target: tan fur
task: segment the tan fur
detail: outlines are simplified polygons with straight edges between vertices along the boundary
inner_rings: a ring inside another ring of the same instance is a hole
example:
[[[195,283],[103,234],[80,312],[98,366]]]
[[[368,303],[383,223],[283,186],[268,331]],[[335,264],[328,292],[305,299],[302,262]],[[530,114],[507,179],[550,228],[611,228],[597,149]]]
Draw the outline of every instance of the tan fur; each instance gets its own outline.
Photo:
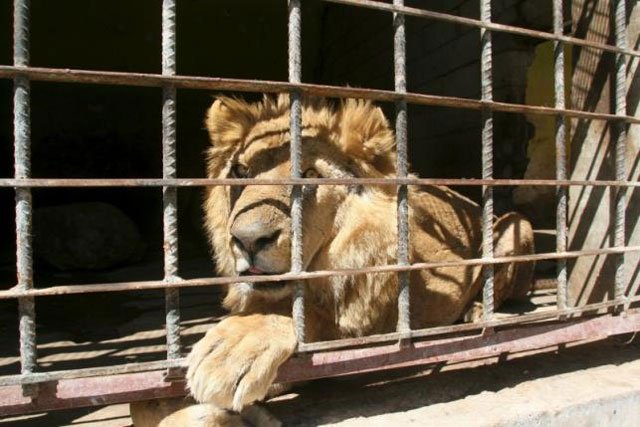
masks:
[[[191,392],[197,401],[237,410],[264,398],[278,368],[295,350],[295,339],[290,317],[292,284],[273,290],[257,288],[246,282],[230,286],[224,303],[232,315],[211,329],[190,353],[187,379]],[[304,188],[303,260],[305,271],[355,268],[396,263],[397,250],[396,191],[393,186],[323,186]],[[204,206],[207,231],[213,247],[219,273],[225,276],[235,276],[251,262],[266,272],[281,273],[290,270],[290,186],[250,186],[241,191],[221,186],[207,188]],[[324,177],[394,177],[396,160],[394,136],[381,110],[365,100],[347,100],[335,108],[322,99],[304,101],[302,113],[302,171],[312,170]],[[253,177],[268,179],[289,177],[289,96],[282,95],[276,99],[266,96],[262,102],[251,104],[236,99],[218,98],[210,109],[205,121],[213,144],[207,155],[209,178],[226,178],[239,165]],[[306,328],[308,341],[337,339],[392,331],[396,328],[398,285],[396,273],[384,273],[314,279],[306,282]],[[410,262],[453,261],[479,257],[481,244],[480,209],[475,203],[446,187],[410,187],[409,192]],[[450,324],[460,319],[478,296],[481,286],[480,267],[448,267],[410,272],[411,326],[417,328]],[[531,225],[518,214],[509,214],[499,219],[495,228],[496,256],[531,253],[533,249]],[[520,297],[530,288],[532,264],[496,266],[495,303],[499,304],[515,290]],[[258,224],[260,231],[278,236],[252,258],[231,236]]]

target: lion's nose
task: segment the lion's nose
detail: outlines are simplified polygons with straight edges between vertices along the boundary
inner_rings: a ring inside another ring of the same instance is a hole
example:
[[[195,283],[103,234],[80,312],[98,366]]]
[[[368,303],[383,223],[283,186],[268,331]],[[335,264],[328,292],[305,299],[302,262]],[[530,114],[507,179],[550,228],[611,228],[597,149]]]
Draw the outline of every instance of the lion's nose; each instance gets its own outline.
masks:
[[[234,241],[251,255],[256,253],[268,246],[276,242],[279,236],[281,231],[280,229],[267,226],[258,222],[253,222],[248,224],[239,225],[233,224],[231,231],[232,237]]]

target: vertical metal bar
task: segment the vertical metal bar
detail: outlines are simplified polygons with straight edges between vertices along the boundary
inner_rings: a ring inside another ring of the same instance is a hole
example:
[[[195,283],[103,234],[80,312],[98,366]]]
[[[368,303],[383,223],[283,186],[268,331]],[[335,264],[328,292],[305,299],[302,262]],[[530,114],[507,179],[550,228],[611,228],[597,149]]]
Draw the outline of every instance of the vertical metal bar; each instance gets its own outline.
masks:
[[[493,84],[492,79],[492,36],[489,30],[481,28],[481,101],[492,101]],[[493,186],[483,186],[482,203],[482,258],[493,259]],[[482,109],[482,179],[492,179],[493,175],[493,112],[488,109]],[[483,270],[483,314],[484,320],[489,320],[493,317],[494,305],[494,272],[493,265],[484,265]],[[480,0],[480,15],[482,22],[491,23],[491,0]]]
[[[288,7],[288,53],[289,57],[288,68],[290,83],[301,83],[301,9],[300,0],[289,0]],[[302,211],[303,196],[301,185],[292,185],[291,202],[292,236],[291,249],[291,273],[300,273],[303,269]],[[290,94],[290,138],[291,178],[298,178],[302,177],[301,166],[302,155],[301,138],[301,131],[302,109],[300,92],[293,90]],[[299,342],[305,342],[305,286],[303,281],[296,281],[292,312],[296,335]]]
[[[556,189],[556,252],[563,252],[567,251],[567,188],[559,185]],[[555,108],[565,109],[565,90],[564,75],[565,71],[564,60],[564,44],[559,41],[554,41],[554,78]],[[555,137],[556,159],[556,180],[567,180],[566,161],[566,137],[565,118],[559,114],[556,118],[556,133]],[[567,264],[566,259],[558,259],[557,264],[557,309],[567,309],[568,294],[567,281]],[[563,35],[564,23],[562,0],[553,0],[553,21],[554,35],[559,36]]]
[[[14,136],[15,140],[14,175],[16,179],[22,179],[29,178],[31,174],[30,91],[30,83],[27,77],[16,77],[14,81]],[[23,291],[33,289],[32,218],[32,196],[30,188],[16,188],[16,215],[17,281],[18,288]],[[35,310],[35,302],[33,297],[19,298],[19,330],[20,342],[21,374],[27,374],[37,369]],[[24,67],[29,66],[29,53],[30,37],[29,24],[30,4],[29,0],[14,0],[14,46],[13,60],[15,66]],[[37,395],[37,388],[26,386],[22,389],[25,395],[33,396]]]
[[[177,187],[163,187],[163,223],[164,245],[164,281],[171,281],[178,278],[178,230],[177,207]],[[172,86],[164,86],[163,91],[162,123],[163,179],[177,178],[176,143],[176,89]],[[175,48],[175,27],[176,11],[175,0],[163,0],[162,7],[162,75],[175,75],[176,71]],[[167,359],[176,359],[181,357],[180,332],[180,302],[178,289],[165,289],[165,303],[167,354]]]
[[[394,83],[395,91],[399,93],[406,93],[406,45],[405,18],[403,14],[393,13],[394,41]],[[400,185],[397,191],[397,233],[398,239],[397,256],[399,265],[409,265],[408,195],[408,186]],[[397,177],[404,178],[408,173],[407,122],[407,100],[396,101],[396,116],[395,127],[397,151]],[[399,287],[397,332],[410,331],[410,275],[407,271],[398,273]],[[394,0],[394,6],[404,6],[404,0]]]
[[[615,84],[615,114],[619,116],[626,116],[626,55],[617,52],[616,57]],[[627,135],[625,122],[621,120],[613,124],[616,128],[615,157],[615,165],[616,181],[626,181],[626,139]],[[625,247],[625,222],[626,188],[618,187],[616,192],[615,207],[614,236],[614,247]],[[615,0],[615,34],[616,46],[623,49],[627,49],[626,20],[626,0]],[[625,304],[625,277],[624,273],[625,255],[622,253],[616,256],[615,287],[614,296],[621,304]]]

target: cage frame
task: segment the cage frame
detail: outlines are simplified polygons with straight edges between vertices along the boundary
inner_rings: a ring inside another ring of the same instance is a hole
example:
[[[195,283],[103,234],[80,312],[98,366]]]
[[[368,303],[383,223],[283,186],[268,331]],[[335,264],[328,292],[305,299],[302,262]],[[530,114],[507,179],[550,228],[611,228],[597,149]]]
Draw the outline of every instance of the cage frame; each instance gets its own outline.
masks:
[[[624,257],[627,252],[640,251],[640,246],[625,246],[625,190],[640,187],[640,182],[627,180],[625,166],[626,124],[640,124],[640,118],[626,115],[626,57],[640,57],[640,51],[628,48],[626,37],[626,0],[614,0],[615,47],[563,35],[563,0],[553,0],[553,32],[545,32],[491,22],[491,0],[480,0],[480,20],[404,6],[404,0],[394,0],[392,4],[368,0],[323,0],[327,2],[391,13],[394,37],[394,91],[302,83],[301,72],[301,0],[288,0],[288,29],[289,77],[287,82],[176,75],[176,0],[162,0],[162,70],[159,74],[46,68],[29,66],[30,0],[14,0],[14,65],[0,65],[0,78],[14,80],[14,109],[15,169],[14,178],[0,178],[0,188],[15,188],[17,283],[12,289],[0,291],[0,299],[18,299],[21,374],[0,376],[0,414],[5,415],[184,395],[184,360],[180,348],[180,288],[235,283],[238,278],[218,277],[184,280],[178,273],[177,188],[216,185],[291,185],[292,249],[291,272],[279,275],[242,277],[245,282],[296,280],[292,315],[298,340],[298,352],[279,371],[278,381],[287,382],[446,361],[462,361],[564,344],[601,339],[614,335],[640,330],[640,309],[629,307],[640,298],[624,294]],[[151,187],[163,189],[164,276],[163,280],[81,285],[66,285],[37,288],[33,286],[32,213],[32,188],[60,188],[65,187]],[[162,89],[162,179],[31,179],[30,138],[30,81],[152,87]],[[287,93],[291,96],[291,176],[287,180],[178,178],[176,167],[176,89]],[[128,292],[148,289],[164,289],[167,351],[164,361],[138,363],[60,371],[38,372],[36,348],[35,311],[36,298],[97,292]],[[398,253],[396,264],[355,269],[305,272],[302,263],[302,185],[336,185],[356,183],[364,185],[389,185],[397,187]],[[396,103],[395,130],[398,156],[396,179],[303,178],[300,168],[301,146],[301,99],[304,95],[359,98]],[[396,332],[324,342],[306,342],[304,327],[304,281],[311,278],[396,271],[399,276],[398,321]],[[477,258],[454,262],[409,263],[408,204],[407,185],[481,186],[482,190],[482,254]],[[472,99],[407,92],[405,15],[479,28],[481,41],[480,66],[481,99]],[[478,110],[482,115],[482,177],[478,179],[409,178],[407,163],[407,104]],[[556,188],[556,252],[495,258],[492,245],[493,187],[504,186],[550,186]],[[409,272],[442,266],[483,266],[483,319],[477,322],[415,330],[410,328]],[[494,31],[554,41],[554,107],[546,107],[493,101],[491,36]],[[556,179],[493,179],[493,112],[529,113],[556,117]],[[493,266],[500,263],[533,261],[557,259],[557,310],[494,320],[493,293]],[[614,114],[567,109],[564,97],[564,45],[588,47],[616,54]],[[567,189],[571,186],[597,186],[615,189],[614,244],[609,248],[567,251]],[[566,117],[609,121],[615,124],[615,180],[568,180],[566,168]],[[568,306],[566,259],[605,254],[616,256],[616,271],[613,280],[614,300],[577,307]],[[594,316],[592,312],[606,309],[608,313]]]

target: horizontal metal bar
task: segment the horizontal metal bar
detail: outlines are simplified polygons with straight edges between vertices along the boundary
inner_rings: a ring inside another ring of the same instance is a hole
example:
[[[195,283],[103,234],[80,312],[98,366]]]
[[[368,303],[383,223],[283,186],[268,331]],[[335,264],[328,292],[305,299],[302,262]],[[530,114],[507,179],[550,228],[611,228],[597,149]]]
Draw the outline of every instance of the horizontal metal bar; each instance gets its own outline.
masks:
[[[252,283],[315,279],[343,275],[353,275],[375,273],[387,273],[403,271],[411,271],[461,266],[470,266],[491,265],[515,262],[523,262],[558,259],[562,259],[640,251],[640,246],[628,246],[554,253],[544,253],[503,257],[498,257],[491,259],[478,258],[453,261],[418,263],[404,266],[398,265],[388,265],[349,269],[323,270],[294,274],[290,273],[271,275],[254,275],[238,277],[217,277],[182,280],[176,280],[171,282],[161,281],[142,281],[98,284],[53,286],[45,288],[22,291],[16,288],[0,292],[0,299],[12,299],[27,296],[54,296],[74,294],[109,292],[136,291],[155,289],[178,288],[224,285],[241,282]]]
[[[192,187],[222,185],[229,186],[264,185],[367,185],[386,186],[409,185],[477,186],[565,186],[624,187],[640,187],[640,181],[584,180],[522,179],[428,178],[294,178],[270,179],[224,178],[220,179],[198,178],[174,178],[170,179],[152,178],[91,178],[87,179],[47,178],[32,178],[26,179],[0,178],[0,188],[64,188],[111,187]]]
[[[627,316],[612,316],[608,315],[591,318],[574,318],[559,322],[544,322],[501,329],[489,336],[479,335],[450,337],[420,342],[406,348],[401,348],[396,344],[329,352],[292,358],[283,365],[276,380],[280,382],[291,382],[331,376],[353,374],[369,371],[390,369],[402,366],[421,365],[442,362],[454,363],[487,358],[503,354],[515,355],[533,350],[546,348],[565,343],[579,343],[599,340],[616,335],[640,330],[640,313],[636,310],[630,310]],[[138,364],[144,372],[124,374],[102,374],[98,377],[84,378],[60,378],[52,387],[43,387],[39,398],[32,402],[21,394],[19,376],[8,385],[0,388],[0,404],[3,416],[76,407],[102,405],[184,395],[184,383],[164,381],[166,362],[160,362],[156,371],[146,371],[150,364]],[[59,378],[75,374],[79,371],[61,371],[69,374],[56,374]],[[8,377],[2,377],[2,384],[9,383]]]
[[[19,386],[9,386],[0,388],[0,416],[6,416],[38,412],[133,402],[132,401],[185,396],[185,382],[166,382],[166,371],[162,370],[155,371],[62,380],[56,383],[49,383],[42,386],[37,399],[31,400],[22,396]]]
[[[297,352],[313,352],[330,350],[389,342],[401,340],[423,338],[456,333],[471,332],[484,329],[491,329],[528,323],[560,319],[564,320],[583,316],[584,314],[617,306],[619,302],[613,300],[598,303],[594,303],[579,307],[551,310],[543,312],[520,315],[494,320],[485,320],[477,322],[441,326],[410,331],[404,333],[396,332],[384,334],[379,334],[361,337],[327,341],[309,343],[299,347]],[[640,301],[640,296],[635,296],[629,300],[635,302]]]
[[[403,339],[417,339],[455,334],[464,334],[489,328],[510,327],[526,323],[555,320],[562,317],[565,323],[570,324],[584,314],[590,312],[615,306],[617,301],[608,301],[574,308],[517,316],[511,318],[462,324],[449,325],[402,332],[395,332],[355,338],[309,343],[300,343],[297,352],[300,353],[333,350],[341,348],[366,346],[374,344],[386,343]],[[158,369],[181,368],[186,368],[186,358],[134,363],[88,368],[32,373],[21,375],[0,376],[0,387],[24,384],[32,384],[72,379],[125,374],[153,371]],[[640,296],[636,296],[630,302],[640,301]],[[468,335],[462,335],[457,338],[469,338]],[[639,313],[636,308],[635,314]]]
[[[547,40],[558,41],[572,45],[592,48],[609,52],[621,53],[629,56],[640,57],[640,51],[594,42],[588,40],[536,30],[492,22],[487,22],[480,20],[439,12],[404,6],[397,6],[378,1],[362,0],[323,0],[326,2],[353,6],[395,13],[405,14],[404,15],[430,19],[457,24],[490,30],[496,32],[501,32]]]
[[[413,104],[477,110],[487,109],[504,112],[547,115],[558,115],[595,120],[612,120],[640,124],[640,118],[629,116],[620,116],[613,114],[589,112],[569,109],[558,109],[551,107],[507,103],[503,102],[413,93],[400,93],[384,90],[274,81],[232,79],[228,78],[185,76],[171,76],[155,74],[97,71],[30,67],[19,67],[3,65],[0,69],[0,78],[13,78],[17,76],[25,76],[35,81],[136,86],[141,87],[160,87],[172,85],[179,89],[187,89],[277,93],[297,90],[304,95],[339,98],[359,98],[390,102],[404,101]]]
[[[45,372],[29,373],[31,374],[4,376],[0,377],[0,387],[21,384],[31,384],[62,380],[64,379],[81,378],[125,374],[139,372],[144,372],[170,368],[179,368],[185,366],[185,358],[178,359],[133,363],[89,368],[66,370]]]
[[[497,331],[489,335],[483,334],[472,336],[414,342],[413,346],[402,347],[395,343],[382,346],[316,353],[306,357],[291,358],[279,372],[278,381],[285,382],[307,380],[319,378],[362,373],[384,369],[391,369],[443,362],[452,363],[526,351],[581,341],[595,341],[619,334],[640,331],[640,314],[636,310],[627,317],[606,315],[592,318],[577,318],[570,321],[522,325]]]

